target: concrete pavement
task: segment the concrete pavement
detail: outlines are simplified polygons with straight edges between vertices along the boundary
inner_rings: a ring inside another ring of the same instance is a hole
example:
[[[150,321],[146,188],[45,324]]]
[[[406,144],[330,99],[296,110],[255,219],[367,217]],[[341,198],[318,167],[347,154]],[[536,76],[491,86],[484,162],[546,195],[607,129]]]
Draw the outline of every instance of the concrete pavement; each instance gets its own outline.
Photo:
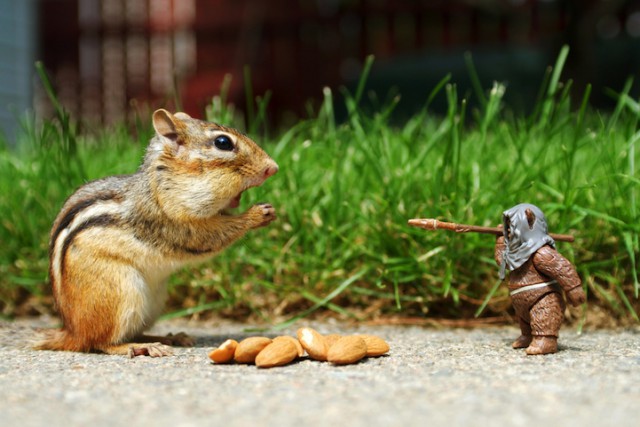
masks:
[[[389,355],[342,367],[304,359],[289,366],[265,370],[243,365],[213,365],[207,358],[208,351],[229,337],[238,339],[259,334],[245,332],[245,328],[253,326],[236,324],[160,323],[152,332],[163,333],[185,331],[197,339],[196,347],[176,350],[175,356],[163,358],[140,357],[133,359],[118,356],[34,351],[24,347],[33,334],[33,328],[43,324],[37,320],[21,320],[14,322],[0,322],[0,411],[3,426],[89,426],[96,427],[120,425],[187,426],[381,426],[582,426],[605,426],[628,427],[640,425],[640,329],[589,331],[579,334],[566,326],[561,332],[560,353],[546,356],[526,356],[522,350],[512,350],[509,344],[518,335],[514,327],[496,327],[466,330],[387,326],[348,326],[337,323],[311,324],[323,333],[373,333],[386,339],[392,347]],[[288,330],[265,335],[294,334],[296,328],[309,323],[301,323]]]

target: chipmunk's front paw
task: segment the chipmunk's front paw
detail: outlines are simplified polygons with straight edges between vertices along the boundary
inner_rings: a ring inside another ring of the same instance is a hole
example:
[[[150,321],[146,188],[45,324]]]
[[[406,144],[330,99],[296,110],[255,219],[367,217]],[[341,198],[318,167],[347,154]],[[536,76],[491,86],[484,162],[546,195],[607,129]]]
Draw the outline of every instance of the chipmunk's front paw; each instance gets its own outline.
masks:
[[[261,203],[255,205],[251,207],[247,213],[250,215],[251,221],[253,224],[252,228],[257,228],[262,227],[267,225],[276,219],[276,215],[275,210],[271,204],[265,203]]]

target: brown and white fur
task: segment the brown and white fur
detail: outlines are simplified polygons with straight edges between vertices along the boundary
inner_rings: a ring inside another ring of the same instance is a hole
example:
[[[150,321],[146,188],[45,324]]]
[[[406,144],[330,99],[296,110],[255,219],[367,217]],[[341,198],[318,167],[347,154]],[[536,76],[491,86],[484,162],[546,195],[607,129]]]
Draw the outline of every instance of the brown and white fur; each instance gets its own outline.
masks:
[[[253,229],[267,225],[276,218],[275,211],[270,204],[256,204],[242,214],[232,215],[225,209],[237,207],[243,191],[261,184],[278,170],[277,164],[248,137],[233,129],[194,119],[183,113],[172,114],[162,109],[153,113],[153,124],[156,132],[147,149],[144,161],[138,171],[132,175],[107,177],[82,186],[67,200],[54,222],[50,237],[50,279],[56,304],[63,323],[62,329],[47,331],[45,339],[36,346],[40,349],[119,354],[161,356],[171,354],[170,345],[191,345],[193,340],[183,334],[164,337],[151,337],[143,335],[163,311],[166,297],[166,282],[171,273],[188,264],[208,259]]]

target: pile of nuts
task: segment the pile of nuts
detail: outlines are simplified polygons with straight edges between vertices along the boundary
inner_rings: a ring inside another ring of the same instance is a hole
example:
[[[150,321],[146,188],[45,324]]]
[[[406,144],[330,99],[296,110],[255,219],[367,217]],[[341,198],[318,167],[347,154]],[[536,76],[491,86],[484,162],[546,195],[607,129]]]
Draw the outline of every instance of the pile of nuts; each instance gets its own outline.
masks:
[[[268,368],[285,365],[306,354],[312,359],[320,361],[327,361],[336,365],[343,365],[355,363],[366,357],[374,357],[383,355],[389,351],[389,346],[382,338],[372,335],[356,335],[342,336],[337,334],[323,335],[309,327],[304,327],[297,330],[297,339],[290,336],[279,336],[272,339],[260,336],[250,337],[238,342],[232,339],[227,340],[209,353],[209,358],[215,363],[227,363],[234,362],[244,364],[254,364],[261,368]]]

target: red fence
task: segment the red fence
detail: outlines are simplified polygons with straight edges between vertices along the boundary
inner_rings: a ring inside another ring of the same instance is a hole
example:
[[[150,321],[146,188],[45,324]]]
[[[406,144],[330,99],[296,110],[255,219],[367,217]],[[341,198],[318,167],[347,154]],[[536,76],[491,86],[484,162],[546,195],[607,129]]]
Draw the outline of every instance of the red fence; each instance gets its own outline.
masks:
[[[126,119],[132,103],[160,105],[172,102],[174,87],[179,90],[185,110],[199,117],[212,95],[217,93],[226,74],[233,75],[230,99],[243,106],[243,68],[249,66],[255,94],[270,90],[274,95],[270,105],[273,111],[300,110],[308,98],[318,96],[323,86],[336,86],[357,76],[364,57],[373,52],[379,62],[432,49],[542,45],[562,42],[568,31],[577,38],[577,43],[589,43],[596,35],[586,29],[602,26],[601,31],[634,32],[633,22],[640,7],[640,1],[615,2],[595,0],[551,1],[529,0],[238,0],[42,0],[41,5],[41,57],[53,77],[62,102],[77,116],[106,123]]]

